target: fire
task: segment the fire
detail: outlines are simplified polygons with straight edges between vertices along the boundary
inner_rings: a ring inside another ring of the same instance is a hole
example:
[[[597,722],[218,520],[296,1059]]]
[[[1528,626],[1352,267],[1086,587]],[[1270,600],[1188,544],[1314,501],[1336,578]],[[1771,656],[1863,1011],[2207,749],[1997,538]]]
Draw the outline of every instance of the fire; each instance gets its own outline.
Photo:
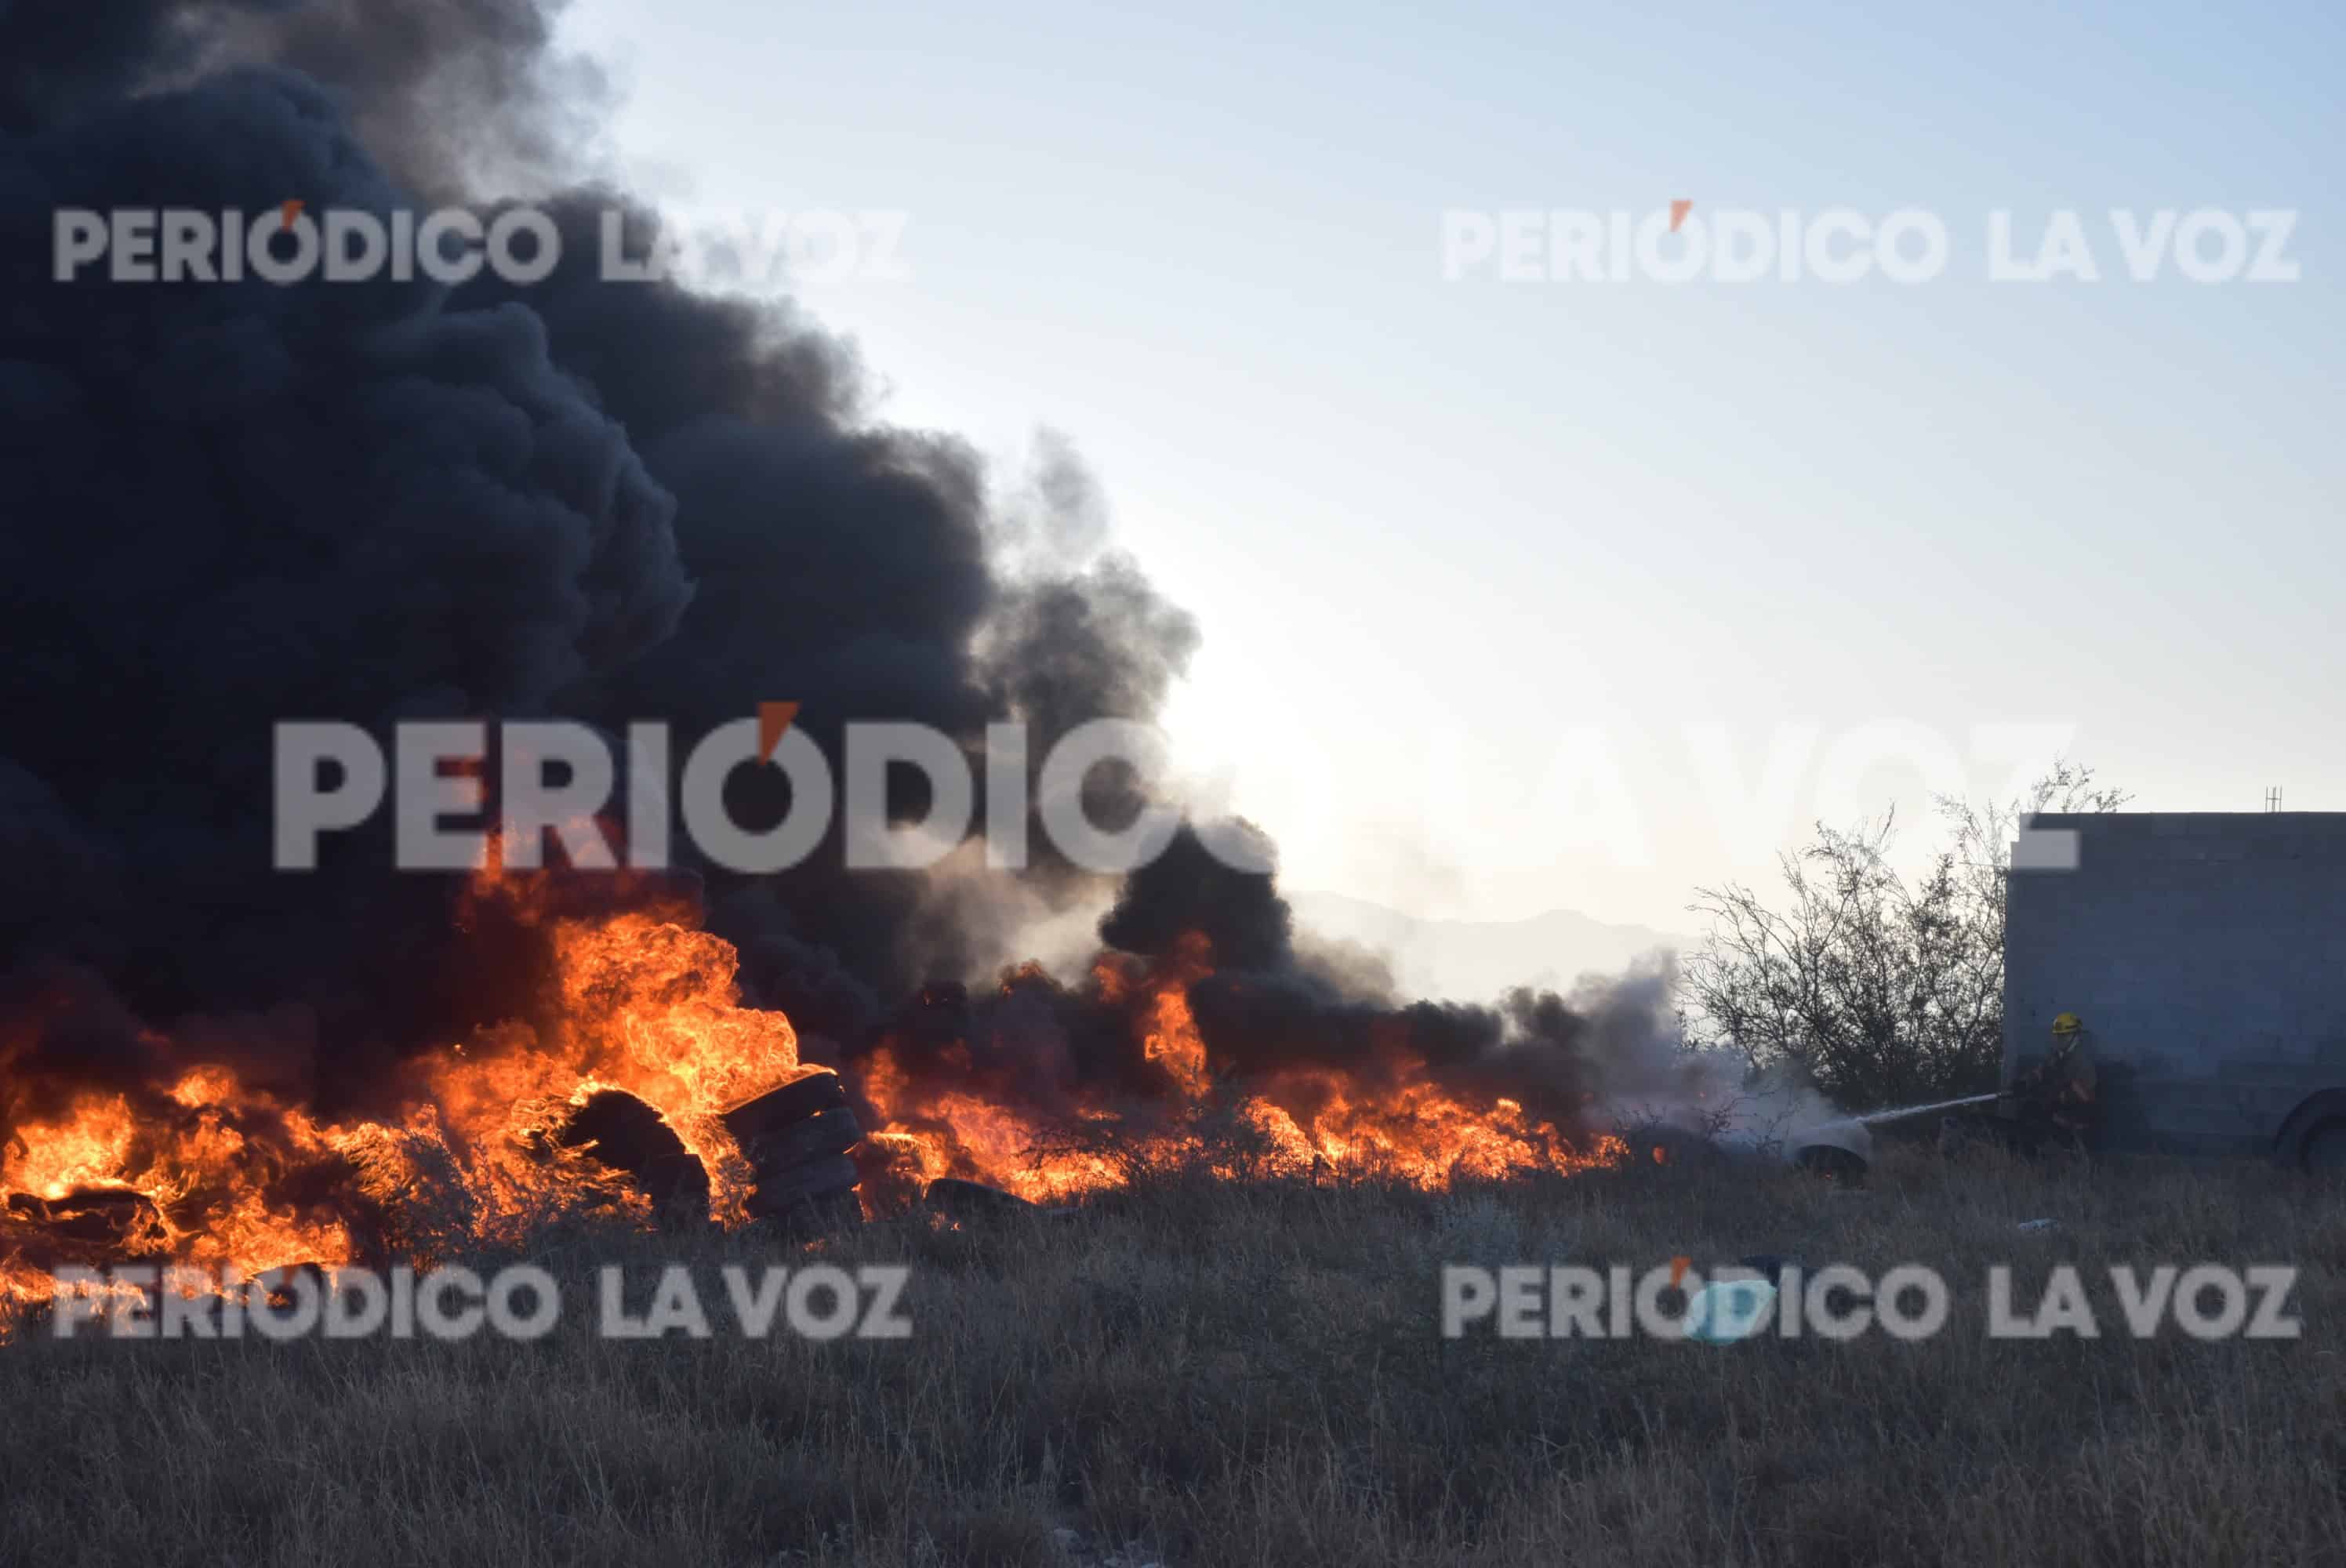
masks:
[[[1203,936],[1193,932],[1183,937],[1168,971],[1155,983],[1151,1012],[1154,1027],[1147,1031],[1143,1054],[1167,1072],[1188,1099],[1202,1100],[1211,1089],[1205,1045],[1197,1029],[1188,995],[1189,983],[1211,972],[1210,946]]]
[[[57,1119],[19,1124],[0,1160],[7,1218],[48,1225],[107,1252],[250,1272],[298,1261],[334,1268],[352,1261],[352,1238],[343,1221],[279,1193],[291,1176],[334,1158],[339,1135],[266,1094],[246,1088],[226,1068],[206,1065],[187,1069],[148,1105],[135,1109],[128,1094],[84,1094]],[[48,1281],[12,1257],[0,1262],[0,1296],[46,1296]]]
[[[93,1096],[79,1103],[71,1115],[58,1123],[32,1125],[18,1129],[13,1144],[22,1152],[8,1166],[8,1186],[51,1199],[62,1198],[74,1187],[118,1184],[118,1173],[128,1162],[135,1125],[127,1098],[117,1095],[109,1099]]]
[[[740,1224],[750,1177],[746,1160],[718,1118],[727,1109],[808,1074],[788,1018],[740,1003],[736,950],[675,911],[567,918],[539,905],[540,880],[501,878],[491,867],[474,883],[473,909],[495,900],[526,921],[544,921],[553,958],[552,1005],[541,1023],[511,1023],[416,1060],[395,1117],[325,1125],[217,1063],[167,1068],[159,1086],[76,1095],[60,1114],[16,1122],[0,1150],[0,1299],[46,1299],[50,1280],[24,1250],[28,1237],[69,1261],[144,1259],[257,1273],[297,1264],[338,1268],[392,1241],[421,1253],[464,1239],[520,1238],[537,1222],[590,1203],[648,1212],[640,1193],[614,1193],[608,1174],[553,1138],[571,1110],[602,1089],[624,1089],[655,1110],[709,1175],[712,1218]],[[145,1044],[168,1064],[175,1043],[154,1034]]]
[[[475,1199],[505,1228],[535,1219],[560,1196],[543,1162],[528,1156],[563,1113],[602,1089],[623,1089],[656,1109],[709,1173],[718,1218],[739,1223],[750,1177],[740,1152],[716,1119],[727,1109],[801,1075],[796,1034],[785,1015],[740,1004],[736,949],[720,938],[659,915],[630,913],[598,921],[559,919],[552,930],[561,1004],[552,1027],[507,1026],[482,1044],[427,1059],[423,1096],[437,1109],[448,1136],[480,1156],[467,1183]]]
[[[1608,1134],[1594,1140],[1585,1151],[1562,1137],[1551,1125],[1535,1121],[1512,1099],[1498,1096],[1486,1105],[1473,1104],[1419,1081],[1381,1096],[1368,1096],[1331,1073],[1298,1073],[1285,1075],[1267,1096],[1248,1101],[1245,1111],[1271,1131],[1292,1163],[1369,1167],[1395,1174],[1417,1186],[1442,1189],[1459,1177],[1494,1179],[1522,1172],[1546,1170],[1564,1174],[1618,1163],[1627,1146]],[[1301,1122],[1278,1102],[1300,1098],[1318,1105]]]
[[[382,1119],[327,1122],[215,1061],[174,1062],[179,1044],[159,1033],[142,1041],[158,1066],[143,1087],[78,1092],[43,1115],[17,1120],[0,1146],[0,1298],[45,1299],[56,1263],[141,1260],[260,1272],[299,1264],[332,1269],[394,1254],[422,1263],[474,1241],[522,1242],[543,1221],[587,1209],[652,1220],[650,1196],[589,1156],[593,1140],[566,1135],[575,1114],[614,1089],[642,1102],[707,1174],[709,1221],[746,1224],[752,1175],[722,1115],[810,1074],[787,1016],[742,1004],[735,948],[698,926],[689,911],[651,904],[617,914],[568,914],[543,876],[508,877],[487,866],[470,890],[464,919],[496,911],[540,932],[551,959],[540,1009],[410,1061],[393,1111]],[[1297,1065],[1240,1080],[1218,1078],[1192,1003],[1192,987],[1213,972],[1208,943],[1195,937],[1151,965],[1127,955],[1103,955],[1076,996],[1099,1017],[1120,1021],[1148,1087],[1078,1091],[1061,1079],[1044,1090],[1000,1069],[1005,1059],[1033,1067],[1031,1042],[975,1065],[971,1041],[955,1039],[914,1059],[886,1039],[862,1055],[854,1084],[878,1120],[862,1169],[880,1160],[900,1182],[965,1176],[1045,1202],[1116,1187],[1145,1169],[1179,1163],[1236,1176],[1376,1173],[1437,1189],[1462,1178],[1617,1165],[1627,1155],[1618,1138],[1573,1139],[1511,1097],[1464,1095],[1440,1087],[1420,1064],[1389,1054],[1373,1084],[1326,1067]],[[1004,984],[1052,985],[1031,968]],[[26,1103],[3,1083],[0,1113]]]
[[[882,1045],[869,1056],[862,1075],[862,1093],[885,1123],[870,1139],[912,1178],[922,1183],[944,1176],[968,1176],[1035,1201],[1056,1201],[1120,1184],[1123,1176],[1116,1162],[1098,1153],[1060,1153],[1046,1157],[1036,1152],[1054,1142],[1060,1129],[1053,1118],[1006,1105],[965,1089],[913,1090],[892,1051]]]
[[[1221,1174],[1300,1176],[1340,1171],[1376,1172],[1438,1190],[1463,1177],[1498,1177],[1528,1171],[1572,1172],[1622,1163],[1627,1145],[1610,1134],[1576,1143],[1509,1097],[1473,1100],[1442,1090],[1414,1063],[1395,1062],[1387,1075],[1397,1086],[1378,1092],[1328,1069],[1290,1068],[1230,1094],[1216,1083],[1191,1005],[1190,986],[1213,971],[1206,939],[1193,933],[1142,980],[1104,958],[1091,970],[1090,994],[1130,1017],[1140,1055],[1165,1075],[1173,1102],[1155,1115],[1126,1117],[1102,1097],[1075,1096],[1072,1106],[1051,1112],[984,1094],[956,1079],[969,1054],[958,1044],[942,1055],[949,1074],[916,1080],[888,1044],[872,1051],[862,1068],[862,1093],[885,1124],[870,1140],[902,1174],[922,1182],[948,1175],[979,1180],[1037,1202],[1055,1202],[1122,1185],[1137,1168],[1203,1157]]]

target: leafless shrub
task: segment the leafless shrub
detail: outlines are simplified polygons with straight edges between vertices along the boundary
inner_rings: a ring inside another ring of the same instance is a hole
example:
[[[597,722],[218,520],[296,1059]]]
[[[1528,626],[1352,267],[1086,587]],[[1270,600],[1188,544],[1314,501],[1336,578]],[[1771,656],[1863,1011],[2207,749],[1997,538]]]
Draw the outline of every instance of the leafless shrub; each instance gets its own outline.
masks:
[[[1755,1067],[1790,1068],[1844,1107],[1866,1109],[1994,1087],[2001,1059],[2005,850],[2017,825],[2040,811],[2115,811],[2128,797],[2094,783],[2092,770],[2064,762],[2015,801],[1983,808],[1945,797],[1935,803],[1950,832],[1949,842],[1911,882],[1888,864],[1893,818],[1843,830],[1819,822],[1811,845],[1779,858],[1786,896],[1780,903],[1740,883],[1700,890],[1692,909],[1711,920],[1704,943],[1683,960],[1679,1018],[1689,1044],[1739,1053]]]

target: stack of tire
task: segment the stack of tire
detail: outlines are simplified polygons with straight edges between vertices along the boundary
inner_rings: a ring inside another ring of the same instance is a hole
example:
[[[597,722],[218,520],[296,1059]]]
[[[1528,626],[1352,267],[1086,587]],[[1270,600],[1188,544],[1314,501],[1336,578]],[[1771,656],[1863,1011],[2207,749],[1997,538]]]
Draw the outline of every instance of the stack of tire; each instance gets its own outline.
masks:
[[[792,1234],[814,1234],[860,1223],[861,1211],[855,1188],[859,1174],[848,1153],[862,1140],[862,1130],[848,1103],[844,1084],[835,1072],[813,1072],[734,1108],[721,1118],[754,1173],[755,1182],[746,1206],[751,1217]]]

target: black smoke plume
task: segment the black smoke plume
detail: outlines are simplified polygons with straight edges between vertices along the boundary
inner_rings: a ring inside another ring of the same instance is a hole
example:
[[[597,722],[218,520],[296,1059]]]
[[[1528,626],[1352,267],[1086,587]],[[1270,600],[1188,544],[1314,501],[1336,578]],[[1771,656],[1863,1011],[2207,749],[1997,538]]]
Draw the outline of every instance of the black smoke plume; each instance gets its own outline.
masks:
[[[1217,843],[1184,826],[1162,855],[1130,874],[1099,930],[1108,950],[1088,979],[1068,985],[1026,967],[984,993],[960,986],[928,986],[902,1007],[882,1033],[892,1059],[913,1080],[975,1084],[999,1101],[1066,1117],[1102,1105],[1117,1106],[1127,1126],[1144,1130],[1185,1103],[1184,1088],[1146,1048],[1153,985],[1178,983],[1188,1000],[1213,1084],[1227,1096],[1265,1093],[1308,1124],[1333,1080],[1350,1095],[1378,1099],[1428,1084],[1470,1105],[1510,1097],[1532,1117],[1576,1140],[1607,1127],[1607,1102],[1634,1094],[1676,1102],[1705,1075],[1671,1045],[1669,969],[1657,964],[1614,982],[1588,982],[1571,998],[1518,987],[1490,1006],[1395,999],[1380,966],[1357,955],[1315,951],[1295,932],[1290,909],[1276,891],[1270,846],[1244,829],[1216,823]]]
[[[451,190],[475,131],[525,143],[550,27],[523,5],[163,6],[109,4],[1,11],[0,239],[8,298],[0,323],[0,447],[11,515],[0,545],[0,636],[13,676],[0,702],[0,842],[11,846],[0,932],[12,962],[72,963],[104,976],[136,1013],[159,1018],[297,1004],[315,1013],[327,1081],[512,1007],[525,956],[494,933],[452,932],[453,879],[389,875],[386,830],[348,835],[307,878],[270,871],[270,728],[278,719],[568,715],[607,724],[669,719],[679,755],[698,731],[784,698],[826,746],[849,718],[921,720],[976,743],[989,719],[1027,717],[1040,733],[1101,714],[1147,718],[1186,658],[1192,627],[1114,556],[1014,577],[998,567],[984,465],[958,442],[886,428],[867,417],[852,354],[791,311],[594,276],[592,216],[619,198],[583,189],[546,203],[571,232],[560,272],[526,292],[495,285],[56,282],[48,278],[51,213],[59,207],[393,208]],[[816,1033],[852,1039],[886,996],[970,960],[969,937],[923,920],[920,877],[843,872],[834,844],[792,874],[704,889],[715,925],[741,943],[749,980]],[[1141,780],[1101,777],[1096,791],[1137,809]]]
[[[336,839],[314,874],[270,871],[270,729],[279,719],[578,717],[616,734],[630,719],[668,719],[679,756],[699,732],[780,698],[826,749],[851,718],[918,720],[978,746],[988,721],[1025,719],[1036,763],[1056,734],[1097,717],[1150,719],[1184,667],[1197,633],[1123,558],[1096,553],[1097,494],[1056,442],[1014,504],[964,443],[879,423],[852,351],[791,309],[597,275],[597,217],[616,209],[639,240],[651,215],[565,156],[590,141],[598,81],[552,50],[553,9],[522,0],[0,3],[0,1135],[28,1111],[18,1085],[33,1072],[131,1076],[153,1044],[142,1023],[236,1045],[240,1067],[339,1111],[363,1098],[398,1058],[528,1007],[533,933],[454,921],[457,878],[391,873],[388,820]],[[1030,1088],[1112,1076],[1146,1090],[1152,1072],[1111,1010],[1027,972],[975,1003],[949,981],[1005,955],[991,901],[917,873],[847,872],[833,843],[796,871],[757,880],[686,869],[713,929],[739,944],[751,994],[849,1055],[874,1036],[1018,1038]],[[1102,935],[1147,963],[1199,932],[1214,959],[1195,1002],[1209,1045],[1235,1071],[1297,1059],[1369,1074],[1413,1060],[1462,1084],[1529,1085],[1560,1107],[1586,1098],[1591,1018],[1549,996],[1490,1009],[1395,1005],[1334,967],[1303,959],[1268,875],[1233,871],[1188,835],[1125,887]],[[148,284],[51,280],[51,217],[57,208],[393,208],[503,199],[480,171],[521,178],[566,237],[559,269],[542,283]],[[1068,907],[1113,891],[1045,853],[1017,881],[1024,907]],[[1104,769],[1086,786],[1096,817],[1111,826],[1148,803],[1150,779]]]

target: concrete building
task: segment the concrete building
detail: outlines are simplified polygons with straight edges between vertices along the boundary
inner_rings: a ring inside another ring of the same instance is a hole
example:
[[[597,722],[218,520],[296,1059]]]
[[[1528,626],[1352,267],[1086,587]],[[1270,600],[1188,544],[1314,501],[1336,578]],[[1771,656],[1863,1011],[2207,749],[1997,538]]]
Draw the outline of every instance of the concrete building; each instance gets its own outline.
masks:
[[[2009,881],[2005,943],[2004,1067],[2005,1080],[2048,1052],[2055,1016],[2078,1013],[2098,1074],[2099,1145],[2108,1150],[2268,1156],[2290,1164],[2346,1165],[2346,813],[2117,813],[2037,817],[2015,848]]]

